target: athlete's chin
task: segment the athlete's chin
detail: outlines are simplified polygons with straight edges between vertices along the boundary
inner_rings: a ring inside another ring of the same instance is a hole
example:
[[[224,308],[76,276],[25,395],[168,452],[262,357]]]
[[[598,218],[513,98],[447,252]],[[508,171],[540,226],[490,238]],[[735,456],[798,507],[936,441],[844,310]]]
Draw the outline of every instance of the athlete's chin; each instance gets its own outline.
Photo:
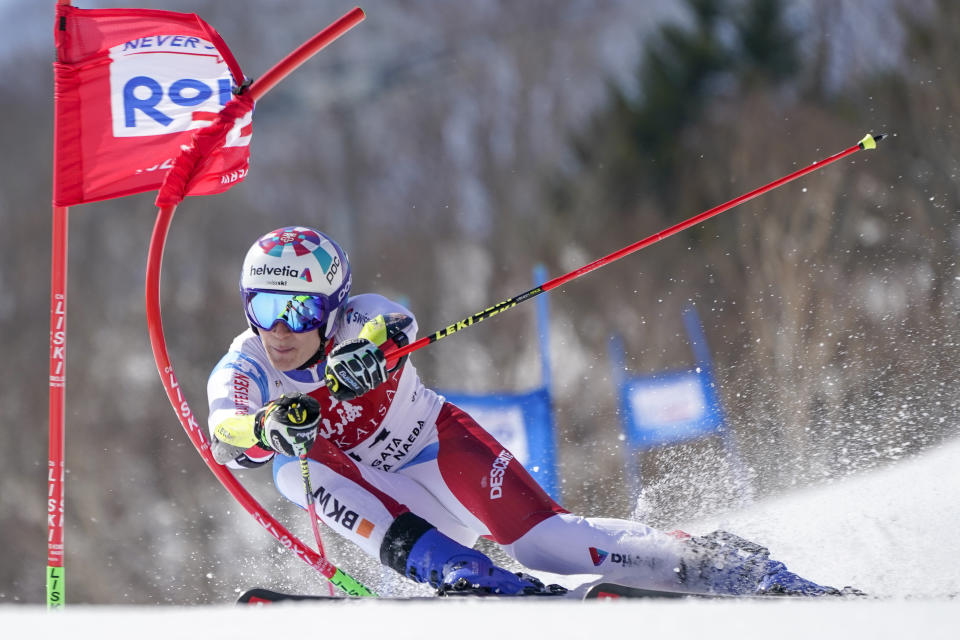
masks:
[[[272,366],[280,371],[289,371],[297,368],[306,359],[301,359],[295,351],[291,351],[277,352],[273,350],[268,350],[267,354]]]

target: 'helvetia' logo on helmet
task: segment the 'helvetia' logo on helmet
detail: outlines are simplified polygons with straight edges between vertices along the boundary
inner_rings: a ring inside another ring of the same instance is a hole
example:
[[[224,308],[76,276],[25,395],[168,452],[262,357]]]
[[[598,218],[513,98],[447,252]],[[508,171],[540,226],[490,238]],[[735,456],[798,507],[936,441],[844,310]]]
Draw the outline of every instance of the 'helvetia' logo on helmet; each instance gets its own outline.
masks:
[[[312,281],[312,276],[311,276],[309,268],[305,268],[303,272],[299,277],[309,283],[313,282]]]
[[[293,269],[286,265],[279,267],[272,267],[268,265],[261,265],[259,266],[251,265],[249,272],[249,276],[260,276],[264,275],[277,276],[283,276],[295,278],[302,277],[297,269]],[[309,282],[309,276],[306,277],[307,281]]]

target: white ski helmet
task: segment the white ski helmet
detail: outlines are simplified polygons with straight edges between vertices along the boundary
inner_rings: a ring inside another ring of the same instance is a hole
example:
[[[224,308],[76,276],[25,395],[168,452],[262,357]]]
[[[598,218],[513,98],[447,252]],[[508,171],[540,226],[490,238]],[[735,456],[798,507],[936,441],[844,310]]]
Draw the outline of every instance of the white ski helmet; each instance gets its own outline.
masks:
[[[261,237],[248,251],[243,263],[240,285],[247,317],[253,329],[271,330],[278,322],[284,322],[293,332],[304,332],[319,329],[325,340],[334,333],[338,312],[347,300],[351,285],[351,273],[347,254],[329,237],[314,229],[301,226],[291,226],[275,230]]]

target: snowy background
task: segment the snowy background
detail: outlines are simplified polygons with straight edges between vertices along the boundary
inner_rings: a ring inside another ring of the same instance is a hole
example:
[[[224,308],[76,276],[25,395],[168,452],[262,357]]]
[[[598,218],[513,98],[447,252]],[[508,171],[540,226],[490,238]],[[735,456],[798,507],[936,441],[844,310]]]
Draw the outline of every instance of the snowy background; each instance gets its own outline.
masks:
[[[37,606],[0,606],[0,623],[5,637],[110,638],[133,637],[145,640],[194,637],[206,640],[284,634],[323,638],[343,637],[430,638],[694,638],[716,640],[755,638],[922,638],[926,640],[956,638],[960,624],[960,561],[955,538],[960,525],[960,442],[954,442],[885,469],[757,504],[746,510],[688,524],[687,531],[699,533],[721,527],[766,543],[776,556],[803,575],[832,585],[856,585],[873,597],[853,600],[694,601],[546,602],[455,601],[394,603],[362,601],[348,603],[274,605],[268,609],[227,605],[198,607],[96,607],[76,605],[52,614]]]

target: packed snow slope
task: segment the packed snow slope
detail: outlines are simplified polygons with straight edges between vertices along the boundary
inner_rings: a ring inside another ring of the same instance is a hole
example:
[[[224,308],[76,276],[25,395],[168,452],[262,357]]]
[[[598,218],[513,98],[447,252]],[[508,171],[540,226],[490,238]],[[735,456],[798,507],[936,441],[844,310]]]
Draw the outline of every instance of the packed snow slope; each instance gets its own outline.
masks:
[[[768,546],[774,558],[784,561],[793,571],[819,582],[836,586],[852,585],[879,597],[910,598],[955,597],[960,614],[960,553],[956,542],[960,528],[960,441],[955,441],[882,470],[844,479],[824,487],[802,491],[752,506],[745,510],[689,524],[688,531],[701,534],[721,527]]]
[[[687,530],[697,534],[721,527],[768,544],[773,554],[800,573],[830,585],[855,585],[879,598],[844,600],[817,599],[634,601],[605,602],[456,600],[401,603],[369,600],[340,603],[277,605],[268,608],[206,607],[73,607],[51,614],[36,606],[0,606],[0,625],[6,638],[135,638],[142,640],[181,638],[269,638],[292,634],[309,638],[365,637],[467,640],[477,638],[696,638],[700,640],[743,640],[747,638],[922,638],[926,640],[958,637],[960,620],[960,561],[956,541],[960,525],[960,442],[953,442],[882,470],[765,502],[709,520],[688,523]]]

